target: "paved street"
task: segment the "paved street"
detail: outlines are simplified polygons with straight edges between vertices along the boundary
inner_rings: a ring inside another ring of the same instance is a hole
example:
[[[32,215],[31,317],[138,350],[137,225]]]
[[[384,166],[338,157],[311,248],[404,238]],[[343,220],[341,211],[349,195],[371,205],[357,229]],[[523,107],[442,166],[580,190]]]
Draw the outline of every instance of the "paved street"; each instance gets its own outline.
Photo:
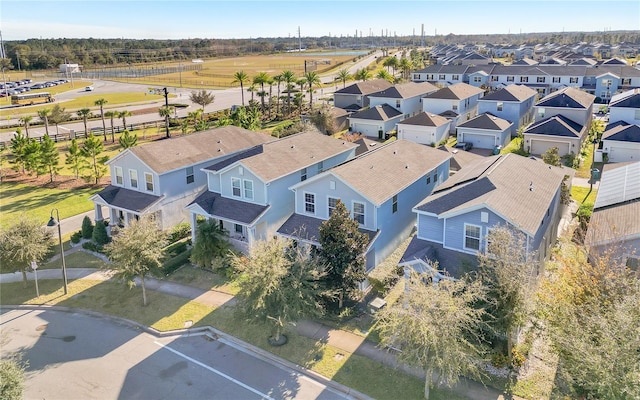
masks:
[[[118,320],[99,318],[81,313],[71,313],[48,310],[13,310],[1,313],[0,328],[3,356],[19,351],[28,362],[24,399],[205,399],[342,399],[350,397],[331,388],[312,378],[255,354],[222,338],[215,340],[206,336],[156,338]]]

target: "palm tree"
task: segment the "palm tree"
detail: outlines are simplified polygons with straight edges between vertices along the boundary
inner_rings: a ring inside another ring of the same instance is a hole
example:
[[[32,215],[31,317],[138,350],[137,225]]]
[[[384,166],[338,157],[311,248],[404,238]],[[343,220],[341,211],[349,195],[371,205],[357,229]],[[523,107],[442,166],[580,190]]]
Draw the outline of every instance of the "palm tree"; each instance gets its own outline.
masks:
[[[47,108],[44,108],[39,110],[38,109],[37,113],[41,120],[44,122],[46,135],[49,136],[49,134],[48,127],[49,129],[48,121],[48,117],[51,113],[51,109]]]
[[[346,81],[347,81],[353,78],[346,68],[344,68],[338,71],[338,74],[335,79],[338,80],[342,81],[344,89],[346,86]]]
[[[173,111],[173,107],[165,106],[158,108],[159,115],[165,119],[166,137],[168,138],[170,137],[169,124],[169,118]]]
[[[108,140],[107,139],[106,132],[106,128],[104,110],[104,105],[108,102],[105,98],[102,98],[95,100],[94,105],[100,106],[100,110],[103,128],[103,133],[104,141]]]
[[[20,117],[20,121],[24,126],[27,140],[29,137],[29,125],[33,118],[32,116],[25,116],[21,118]]]
[[[262,109],[264,112],[265,106],[264,98],[266,95],[266,91],[265,93],[264,86],[265,84],[270,82],[271,79],[269,75],[265,72],[259,72],[253,79],[253,84],[256,85],[260,85],[261,89],[259,93],[258,94],[261,98]]]
[[[122,119],[123,123],[123,129],[125,130],[127,129],[126,124],[126,117],[132,116],[133,115],[130,111],[126,110],[125,110],[118,112],[118,117]]]
[[[277,93],[276,102],[277,100],[276,107],[276,116],[279,112],[280,92],[280,85],[283,80],[283,76],[281,75],[277,75],[273,77],[274,82],[277,83]]]
[[[363,68],[355,72],[355,79],[357,80],[366,81],[371,78],[371,73],[368,69],[364,68]]]
[[[387,69],[392,68],[393,70],[393,75],[395,75],[395,71],[398,66],[398,60],[396,57],[392,56],[391,56],[387,58],[386,58],[383,63],[383,66],[387,68]]]
[[[313,94],[314,86],[317,87],[321,87],[322,83],[319,76],[317,72],[313,71],[312,71],[305,73],[305,79],[307,83],[309,92],[310,100],[310,107],[312,107],[313,99]]]
[[[247,89],[248,90],[246,91],[251,93],[251,98],[249,104],[252,105],[254,101],[254,95],[257,89],[256,85],[255,84],[251,84]]]
[[[402,75],[404,79],[408,79],[409,78],[409,74],[413,66],[412,62],[407,58],[402,58],[399,63],[398,67],[402,70]]]
[[[394,78],[387,70],[381,69],[376,76],[376,78],[380,79],[384,79],[392,83],[394,80]]]
[[[242,99],[242,103],[243,107],[245,105],[244,100],[244,83],[248,82],[249,81],[249,77],[248,76],[245,72],[241,70],[242,71],[238,71],[233,75],[234,79],[231,83],[239,83],[240,85]]]
[[[91,114],[91,110],[88,108],[82,108],[77,111],[76,114],[83,119],[85,137],[87,134],[87,120],[88,118]]]
[[[110,118],[111,130],[112,143],[115,143],[114,128],[114,118],[119,115],[119,112],[117,111],[106,111],[104,115],[109,118]]]
[[[292,82],[296,81],[295,73],[289,70],[287,70],[282,73],[282,80],[286,83],[287,97],[287,114],[291,113],[290,112],[290,92],[293,87]]]

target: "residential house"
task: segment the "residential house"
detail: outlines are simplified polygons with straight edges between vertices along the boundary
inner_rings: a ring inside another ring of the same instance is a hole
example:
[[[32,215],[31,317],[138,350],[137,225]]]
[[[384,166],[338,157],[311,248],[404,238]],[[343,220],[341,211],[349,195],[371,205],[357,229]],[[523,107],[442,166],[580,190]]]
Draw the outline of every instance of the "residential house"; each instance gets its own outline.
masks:
[[[510,142],[513,123],[489,113],[483,113],[473,118],[458,125],[457,130],[457,143],[464,142],[472,143],[474,148],[489,149],[505,146]]]
[[[370,107],[387,104],[395,108],[403,114],[403,118],[408,118],[413,116],[422,111],[421,98],[438,90],[438,88],[429,82],[408,82],[406,83],[394,85],[386,89],[369,95]]]
[[[578,154],[588,133],[587,127],[579,124],[562,115],[555,115],[534,123],[524,131],[525,150],[534,155],[541,155],[553,147],[557,147],[559,156],[563,156],[573,154]]]
[[[523,85],[512,84],[489,94],[478,100],[478,113],[490,113],[498,117],[513,123],[510,135],[515,137],[519,128],[525,126],[534,119],[534,112],[533,108],[537,93],[535,90]]]
[[[230,242],[239,249],[245,251],[256,241],[269,237],[294,212],[294,194],[287,189],[297,182],[304,181],[330,168],[354,157],[358,145],[333,138],[314,131],[309,131],[290,136],[254,147],[226,160],[209,165],[203,169],[207,176],[208,187],[185,208],[191,213],[192,236],[195,237],[198,216],[214,220],[230,233]]]
[[[345,204],[354,219],[358,221],[361,231],[368,234],[370,241],[366,255],[366,264],[368,272],[393,252],[402,241],[408,237],[415,223],[411,208],[440,184],[446,180],[449,174],[449,154],[431,147],[417,144],[404,140],[398,140],[379,147],[358,157],[290,187],[295,194],[295,213],[278,230],[278,234],[318,246],[319,228],[322,222],[328,219],[338,200]]]
[[[458,83],[463,83],[465,80],[465,73],[469,67],[466,65],[440,65],[431,65],[423,69],[417,70],[412,73],[412,81],[417,82],[428,82],[439,85],[450,85]]]
[[[452,156],[450,160],[450,175],[458,171],[468,165],[473,164],[484,158],[484,156],[468,151],[443,145],[438,147],[438,149],[444,151],[448,152]]]
[[[619,121],[608,125],[601,138],[602,142],[602,154],[605,161],[615,163],[622,162],[635,161],[640,159],[640,125],[636,124],[629,124],[624,121]]]
[[[358,82],[335,91],[333,96],[334,100],[334,106],[352,111],[356,111],[369,106],[369,95],[391,87],[391,83],[384,79],[374,79],[376,80]]]
[[[513,154],[506,154],[484,158],[473,164],[465,166],[437,188],[413,209],[417,216],[417,232],[401,259],[400,266],[429,274],[435,280],[452,277],[456,278],[477,267],[477,253],[487,251],[487,234],[498,225],[510,227],[523,235],[527,252],[542,260],[547,258],[549,249],[556,239],[561,212],[560,201],[561,187],[566,172],[561,168],[550,166],[539,161]]]
[[[585,239],[585,243],[589,249],[592,255],[601,255],[608,252],[620,261],[637,270],[640,265],[640,207],[640,161],[604,165],[599,188]]]
[[[396,125],[404,118],[404,114],[389,104],[383,104],[351,114],[348,118],[350,132],[359,132],[366,136],[377,138],[382,140],[387,138],[392,130],[396,129]]]
[[[595,96],[576,88],[569,87],[556,91],[544,97],[535,104],[535,113],[534,117],[536,122],[550,117],[556,115],[561,115],[579,124],[590,128],[592,119],[593,107]]]
[[[450,127],[450,132],[454,133],[457,125],[477,115],[478,100],[483,96],[484,91],[476,87],[463,83],[458,83],[441,89],[422,98],[423,111],[433,114],[440,114],[444,112],[451,111],[457,114],[457,117],[452,119],[452,123]]]
[[[103,220],[102,207],[106,205],[111,225],[128,225],[133,219],[152,214],[164,230],[187,219],[187,215],[184,211],[184,207],[191,202],[206,185],[207,179],[205,173],[201,171],[204,166],[224,160],[240,152],[258,145],[275,140],[271,136],[232,126],[226,126],[192,134],[158,141],[126,149],[107,162],[111,176],[111,184],[90,198],[95,207],[95,221]]]
[[[611,102],[609,104],[609,124],[620,121],[623,121],[629,124],[640,124],[640,89],[633,89],[615,95],[611,98]]]
[[[408,140],[415,143],[430,145],[434,145],[439,143],[448,138],[450,130],[451,121],[444,117],[432,113],[422,112],[410,118],[400,121],[397,126],[397,138]]]

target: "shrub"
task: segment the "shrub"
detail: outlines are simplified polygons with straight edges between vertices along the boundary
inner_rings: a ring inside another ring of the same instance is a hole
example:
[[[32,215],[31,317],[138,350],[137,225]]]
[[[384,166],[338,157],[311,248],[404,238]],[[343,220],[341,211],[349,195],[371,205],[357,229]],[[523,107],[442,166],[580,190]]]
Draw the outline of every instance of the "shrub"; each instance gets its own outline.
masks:
[[[91,220],[88,216],[83,217],[81,232],[82,238],[87,239],[91,239],[93,234],[94,226]]]
[[[170,244],[174,243],[181,239],[185,238],[191,235],[191,227],[188,222],[184,222],[177,225],[172,228],[170,233],[169,240]]]
[[[188,242],[185,241],[181,242],[177,242],[170,245],[165,249],[166,253],[172,255],[170,256],[175,256],[186,251],[187,249],[187,243]]]
[[[71,235],[71,242],[75,244],[79,243],[80,241],[83,237],[82,231],[80,230]]]
[[[106,244],[110,242],[111,241],[108,235],[106,229],[106,225],[100,223],[96,225],[95,226],[93,230],[92,238],[96,245],[101,246]]]
[[[98,250],[98,249],[95,243],[91,242],[84,242],[82,245],[83,248],[90,251],[97,252]]]
[[[498,368],[502,368],[508,365],[509,364],[509,360],[508,356],[502,353],[493,353],[491,357],[491,364]]]
[[[191,254],[191,250],[188,250],[181,253],[174,257],[168,259],[164,262],[162,266],[162,270],[163,274],[168,275],[175,271],[179,268],[188,263]]]

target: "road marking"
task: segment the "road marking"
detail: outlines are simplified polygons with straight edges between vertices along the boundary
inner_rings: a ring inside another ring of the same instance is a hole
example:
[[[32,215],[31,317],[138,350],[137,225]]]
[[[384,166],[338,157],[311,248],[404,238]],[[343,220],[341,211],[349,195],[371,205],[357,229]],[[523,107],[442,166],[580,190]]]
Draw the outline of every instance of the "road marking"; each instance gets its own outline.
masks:
[[[223,373],[217,370],[212,367],[205,364],[186,355],[163,344],[157,341],[154,341],[155,344],[165,349],[170,351],[175,354],[196,364],[226,379],[231,381],[236,384],[260,396],[264,399],[271,400],[275,400],[266,394],[259,391],[235,379],[230,376]]]

